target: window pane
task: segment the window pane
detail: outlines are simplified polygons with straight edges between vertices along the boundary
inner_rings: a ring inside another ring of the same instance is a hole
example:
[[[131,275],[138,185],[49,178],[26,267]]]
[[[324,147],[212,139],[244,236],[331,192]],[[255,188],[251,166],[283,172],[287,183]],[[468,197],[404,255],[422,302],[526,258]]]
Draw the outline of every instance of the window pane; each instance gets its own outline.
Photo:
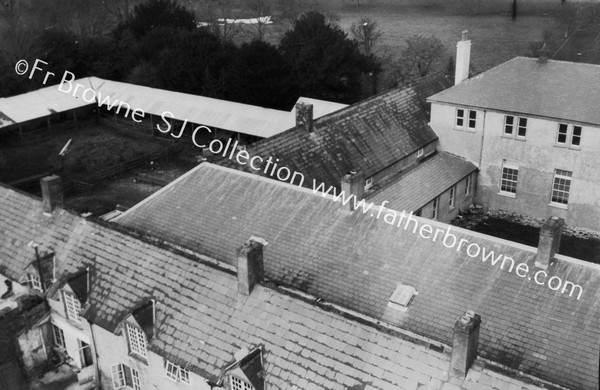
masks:
[[[133,389],[136,390],[141,390],[141,384],[138,371],[134,369],[131,369],[131,372],[133,384]]]
[[[517,182],[518,178],[518,169],[504,167],[502,172],[501,185],[501,191],[513,193],[516,193]]]
[[[476,126],[476,122],[477,112],[475,111],[469,111],[469,128],[474,129]]]
[[[181,382],[187,384],[191,384],[190,376],[189,375],[189,371],[182,369],[180,369],[180,378]]]
[[[253,386],[252,386],[246,382],[236,377],[232,376],[231,377],[231,390],[254,390]]]
[[[64,333],[62,329],[53,324],[52,325],[53,331],[55,344],[60,347],[65,348]]]
[[[560,169],[556,169],[555,174],[552,191],[552,196],[551,201],[555,203],[568,204],[568,200],[569,194],[570,189],[572,172]]]
[[[457,109],[456,114],[456,126],[458,127],[462,127],[464,123],[464,110],[462,109]]]
[[[66,312],[67,318],[78,322],[80,321],[79,314],[81,307],[79,302],[77,298],[72,294],[65,292],[64,291],[63,296],[65,303]]]
[[[580,144],[581,135],[582,129],[580,126],[574,126],[573,129],[573,134],[571,144],[575,146],[579,146]]]
[[[507,115],[506,117],[505,115],[505,124],[504,133],[507,134],[511,134],[513,133],[514,117],[512,116]]]
[[[128,336],[130,351],[137,354],[142,357],[146,358],[147,356],[146,347],[146,343],[144,335],[142,331],[138,328],[130,325],[131,324],[126,324]]]
[[[557,142],[560,143],[566,143],[567,133],[568,126],[565,124],[559,124],[559,128]]]
[[[527,118],[519,118],[518,136],[524,137],[526,136]]]
[[[112,365],[111,369],[113,384],[114,389],[119,389],[125,386],[126,386],[124,367],[122,364]]]

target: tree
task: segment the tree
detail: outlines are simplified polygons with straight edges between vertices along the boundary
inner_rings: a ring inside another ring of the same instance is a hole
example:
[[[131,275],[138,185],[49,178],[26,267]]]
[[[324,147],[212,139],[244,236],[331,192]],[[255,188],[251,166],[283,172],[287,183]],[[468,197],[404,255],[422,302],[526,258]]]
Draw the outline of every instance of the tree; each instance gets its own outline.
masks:
[[[255,39],[261,41],[264,39],[265,29],[265,25],[264,18],[271,15],[273,10],[273,0],[245,0],[245,7],[249,10],[252,17],[257,19],[257,23],[253,25],[256,30]]]
[[[133,7],[140,3],[140,0],[100,0],[105,10],[116,18],[118,23],[123,23],[131,17],[131,12]]]
[[[207,24],[212,33],[219,37],[223,41],[232,41],[235,36],[240,33],[240,24],[234,23],[239,17],[239,10],[236,10],[235,4],[235,0],[201,0],[199,13],[203,16],[203,22],[209,23]]]
[[[232,100],[243,103],[278,109],[288,110],[292,107],[298,96],[291,74],[290,68],[274,45],[256,40],[249,43],[244,43],[236,53],[229,69],[227,82],[230,92],[227,97]]]
[[[377,28],[377,22],[367,17],[362,17],[360,20],[352,24],[350,30],[353,37],[359,44],[363,50],[364,54],[368,55],[372,54],[375,47],[383,34],[382,31]]]
[[[405,70],[405,74],[410,75],[414,75],[418,77],[422,77],[427,75],[438,69],[443,62],[445,49],[441,41],[436,36],[425,37],[421,35],[415,34],[406,40],[406,46],[401,55]]]
[[[192,30],[196,28],[195,15],[177,3],[176,0],[150,0],[147,2],[136,5],[130,18],[119,26],[119,30],[129,29],[136,39],[140,39],[154,28],[163,27],[172,27],[177,29]]]
[[[306,96],[347,103],[352,103],[358,100],[361,94],[360,80],[363,73],[376,71],[378,67],[373,58],[360,53],[357,42],[348,39],[346,34],[338,27],[328,22],[322,14],[314,12],[310,12],[301,16],[294,24],[293,28],[285,33],[279,48],[285,60],[291,68],[300,93]]]
[[[222,98],[227,94],[226,75],[236,49],[232,44],[220,42],[219,38],[206,29],[197,29],[193,31],[179,30],[173,40],[173,44],[161,52],[157,57],[156,74],[160,75],[161,81],[164,88],[181,92]]]

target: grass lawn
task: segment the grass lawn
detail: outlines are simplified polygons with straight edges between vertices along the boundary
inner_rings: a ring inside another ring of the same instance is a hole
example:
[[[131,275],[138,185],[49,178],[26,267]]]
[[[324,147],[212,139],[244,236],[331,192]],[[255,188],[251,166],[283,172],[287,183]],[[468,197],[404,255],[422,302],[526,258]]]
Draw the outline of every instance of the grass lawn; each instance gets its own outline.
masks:
[[[383,33],[380,43],[380,51],[389,55],[394,59],[398,59],[405,44],[405,40],[414,34],[429,36],[433,35],[439,38],[447,49],[448,54],[454,55],[456,44],[463,30],[468,30],[472,42],[471,57],[472,69],[479,73],[519,55],[530,55],[529,42],[541,40],[543,30],[562,31],[550,16],[538,15],[522,15],[513,21],[509,14],[500,14],[469,16],[457,15],[440,8],[386,6],[376,7],[362,6],[342,9],[339,13],[340,17],[339,25],[349,33],[351,25],[363,16],[367,16],[378,23],[378,27]]]
[[[64,133],[59,133],[49,139],[39,143],[21,146],[8,146],[0,143],[0,182],[9,182],[45,172],[59,172],[61,163],[58,154],[68,140],[72,139],[70,150],[64,159],[64,176],[70,179],[77,179],[85,181],[86,177],[99,169],[105,168],[150,153],[159,153],[166,149],[165,143],[143,134],[138,130],[131,129],[121,130],[109,124],[102,122],[88,122],[81,125],[80,129],[74,132]]]
[[[189,164],[173,161],[168,163],[161,161],[157,161],[154,165],[139,169],[121,178],[108,182],[104,185],[94,188],[91,192],[65,199],[65,207],[76,211],[80,213],[90,212],[95,216],[100,216],[115,209],[117,205],[123,206],[126,208],[130,208],[155,192],[162,188],[162,186],[149,184],[141,181],[138,177],[145,176],[150,176],[162,179],[166,182],[172,181],[186,172],[194,166]]]
[[[340,8],[330,7],[330,11],[339,17],[338,25],[350,35],[350,26],[364,16],[370,18],[378,23],[378,27],[383,33],[376,51],[379,56],[393,61],[399,58],[407,38],[414,34],[429,36],[433,35],[439,38],[445,46],[448,54],[454,55],[456,44],[463,30],[468,30],[472,44],[471,59],[472,71],[479,73],[518,56],[532,56],[529,43],[542,40],[544,29],[557,40],[556,45],[560,46],[564,41],[564,30],[549,13],[534,9],[528,12],[519,14],[516,20],[512,20],[508,7],[505,13],[496,13],[470,16],[457,14],[451,8],[401,5],[355,6],[350,5]],[[596,37],[580,32],[563,47],[557,59],[575,61],[599,62],[598,56],[577,56],[581,52],[590,52]],[[265,40],[276,45],[291,24],[288,20],[283,20],[276,13],[273,17],[274,24],[266,26]],[[245,26],[246,31],[238,36],[237,43],[249,40],[254,33],[253,27]]]
[[[539,239],[539,228],[524,225],[498,218],[490,217],[471,228],[471,230],[501,238],[517,242],[534,247],[537,247]],[[594,239],[584,239],[563,234],[561,240],[559,253],[568,256],[598,264],[600,264],[600,240]]]

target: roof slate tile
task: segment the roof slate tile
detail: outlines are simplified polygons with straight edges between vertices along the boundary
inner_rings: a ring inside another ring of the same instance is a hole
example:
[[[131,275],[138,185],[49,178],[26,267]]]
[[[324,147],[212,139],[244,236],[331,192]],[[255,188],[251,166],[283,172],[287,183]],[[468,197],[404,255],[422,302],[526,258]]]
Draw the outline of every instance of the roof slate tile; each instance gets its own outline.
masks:
[[[596,105],[600,100],[600,65],[550,60],[542,64],[535,58],[517,57],[432,96],[427,100],[432,102],[489,109],[498,111],[546,117],[600,125],[600,111]]]
[[[116,221],[123,225],[232,264],[236,248],[253,234],[269,242],[264,251],[266,277],[271,280],[357,312],[447,345],[452,345],[452,323],[467,309],[475,310],[483,319],[480,346],[480,354],[511,367],[562,385],[590,389],[597,387],[598,378],[577,370],[592,372],[597,369],[600,325],[595,319],[600,313],[600,267],[560,256],[549,273],[581,285],[584,291],[581,300],[554,292],[509,272],[471,258],[463,251],[453,250],[360,212],[350,213],[331,200],[287,184],[208,164],[202,164],[173,185],[168,186],[120,216]],[[533,268],[536,249],[453,227],[452,233],[482,247],[506,255]],[[411,284],[419,293],[405,314],[388,309],[387,302],[398,283]],[[340,331],[326,344],[336,350],[339,335],[352,331],[354,325],[336,317],[321,317],[320,322]],[[547,351],[547,361],[533,357],[545,340],[553,340],[555,345]],[[418,221],[446,230],[448,225],[418,218]],[[294,326],[289,336],[293,341],[307,340],[296,335]],[[570,358],[567,352],[580,353],[580,360]],[[291,304],[294,312],[300,313],[298,302]],[[184,225],[178,222],[184,217],[191,220]]]

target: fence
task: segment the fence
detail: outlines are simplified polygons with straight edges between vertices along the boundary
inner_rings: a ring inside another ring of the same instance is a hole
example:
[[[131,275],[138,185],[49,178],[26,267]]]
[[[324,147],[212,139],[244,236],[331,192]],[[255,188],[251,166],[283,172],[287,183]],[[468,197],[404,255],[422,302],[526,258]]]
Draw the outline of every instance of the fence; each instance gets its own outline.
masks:
[[[163,159],[167,159],[177,153],[166,151],[155,154],[147,154],[132,160],[105,168],[96,172],[92,175],[86,177],[86,181],[76,180],[71,180],[63,184],[63,192],[67,194],[82,194],[90,191],[103,180],[113,177],[117,177],[148,164],[152,161]],[[38,189],[40,179],[50,174],[46,173],[36,175],[8,183],[10,186],[24,190],[32,190],[37,187]]]

